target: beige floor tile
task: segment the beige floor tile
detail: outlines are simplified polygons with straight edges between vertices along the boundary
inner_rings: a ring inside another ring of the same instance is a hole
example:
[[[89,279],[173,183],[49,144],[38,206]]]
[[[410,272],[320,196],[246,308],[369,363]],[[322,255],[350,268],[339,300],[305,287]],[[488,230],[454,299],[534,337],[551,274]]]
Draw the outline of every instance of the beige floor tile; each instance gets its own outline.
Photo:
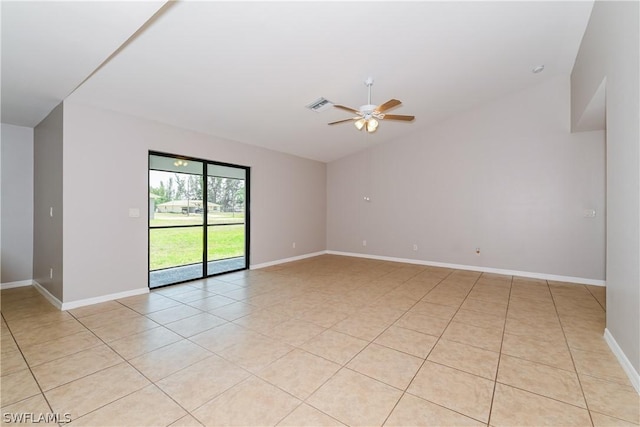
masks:
[[[130,426],[134,427],[167,425],[185,416],[186,412],[178,405],[152,384],[144,388],[115,401],[73,421],[69,426]]]
[[[438,339],[431,335],[424,334],[420,332],[395,326],[391,326],[375,340],[376,343],[408,354],[425,359],[432,349]]]
[[[143,388],[151,383],[127,363],[122,363],[45,392],[46,397],[52,408],[53,412],[65,413],[67,412],[71,414],[72,419],[76,419],[103,406]]]
[[[217,356],[212,355],[157,382],[156,385],[164,391],[183,407],[190,411],[192,411],[247,378],[251,373]]]
[[[500,315],[485,313],[464,309],[460,309],[456,314],[453,321],[479,327],[491,329],[503,329],[505,324],[505,318]]]
[[[31,302],[23,302],[24,306],[20,307],[7,307],[2,309],[3,316],[10,327],[15,328],[24,324],[24,328],[47,321],[61,321],[69,319],[73,317],[67,313],[63,313],[43,299]]]
[[[534,284],[530,285],[526,284],[519,284],[514,282],[514,283],[511,289],[511,296],[514,297],[520,298],[537,300],[541,300],[547,303],[551,301],[551,293],[546,285],[538,285]]]
[[[429,355],[427,360],[441,364],[492,380],[495,380],[498,366],[499,353],[448,340],[441,339]]]
[[[200,288],[195,288],[189,291],[170,296],[170,298],[186,304],[211,297],[213,297],[215,294],[212,293]]]
[[[109,301],[101,303],[94,304],[69,310],[67,311],[76,318],[81,318],[89,316],[100,313],[108,312],[114,310],[123,308],[122,304],[121,304],[116,301]]]
[[[409,394],[404,394],[384,425],[390,427],[399,426],[485,426],[485,424],[425,400]]]
[[[633,387],[629,386],[625,386],[615,382],[611,382],[586,375],[580,375],[580,379],[589,410],[634,423],[640,424],[640,397]]]
[[[11,373],[1,377],[1,388],[0,392],[1,399],[1,403],[3,407],[20,401],[33,396],[40,394],[40,390],[32,374],[27,368],[26,369]]]
[[[427,361],[422,367],[409,387],[407,392],[460,413],[467,416],[483,422],[487,422],[491,405],[494,382],[474,375]]]
[[[497,384],[495,394],[490,423],[493,426],[588,426],[592,424],[587,410],[531,393],[501,384]]]
[[[0,348],[0,353],[3,358],[5,354],[15,352],[19,352],[19,348],[14,339],[9,333],[3,333],[1,337]]]
[[[228,426],[244,426],[275,425],[283,419],[297,407],[301,402],[292,396],[256,377],[251,377],[193,412],[194,417],[207,426],[221,425]]]
[[[70,356],[58,359],[33,367],[32,370],[35,377],[43,391],[49,390],[64,384],[101,370],[121,363],[123,360],[120,356],[107,346],[105,344],[86,350],[81,351]]]
[[[163,327],[158,327],[108,343],[109,346],[124,358],[128,360],[181,340],[181,336]]]
[[[269,336],[282,341],[293,346],[300,346],[305,342],[325,331],[325,328],[306,321],[295,319],[291,319],[279,324],[266,333]]]
[[[18,371],[23,370],[28,368],[27,364],[21,352],[16,349],[16,351],[14,351],[3,353],[0,362],[0,376],[4,376]]]
[[[333,330],[368,341],[370,341],[374,339],[386,329],[390,324],[386,322],[374,321],[373,320],[364,315],[358,316],[351,316],[339,322],[330,328]]]
[[[409,312],[395,322],[394,326],[412,330],[437,337],[441,335],[447,326],[449,321],[445,319],[429,316],[417,313]]]
[[[296,349],[259,371],[257,375],[266,381],[303,400],[310,395],[339,370],[341,366],[335,363],[301,350]]]
[[[157,381],[210,356],[212,353],[193,343],[186,340],[182,340],[129,360],[132,365],[153,382]]]
[[[394,407],[403,393],[399,390],[358,373],[345,368],[343,368],[305,402],[347,425],[354,426],[364,426],[381,425]]]
[[[553,325],[524,322],[515,318],[508,317],[506,323],[505,332],[512,335],[527,336],[534,337],[545,340],[549,339],[562,341],[564,337],[562,328],[559,323]]]
[[[323,327],[328,328],[345,319],[349,316],[349,312],[347,310],[339,308],[327,303],[328,304],[323,304],[304,311],[295,315],[295,317]]]
[[[170,298],[154,293],[142,295],[117,300],[124,305],[141,314],[145,315],[157,311],[181,305],[181,303]]]
[[[214,328],[188,338],[193,342],[213,352],[220,352],[234,345],[253,341],[252,340],[260,339],[264,336],[234,323],[228,323]]]
[[[180,305],[178,306],[172,307],[158,311],[153,312],[148,314],[147,317],[156,322],[163,325],[172,322],[196,315],[202,313],[202,311],[190,306],[184,305]]]
[[[436,304],[451,306],[456,308],[461,306],[461,305],[465,299],[465,295],[460,295],[451,293],[435,292],[435,290],[428,293],[422,300],[428,302]]]
[[[152,291],[152,294],[170,297],[198,289],[189,283],[185,283],[183,284],[179,284],[160,288]]]
[[[92,329],[92,332],[105,342],[110,342],[132,335],[161,326],[153,321],[141,315],[134,317],[126,318],[121,321],[111,322],[105,326]]]
[[[503,355],[500,360],[500,365],[498,375],[498,382],[577,406],[586,408],[584,397],[576,373],[544,365],[513,357],[507,355]]]
[[[566,343],[560,340],[550,340],[548,341],[534,337],[522,336],[518,336],[504,333],[502,353],[532,361],[571,371],[575,370],[571,356],[567,347]]]
[[[571,352],[575,363],[576,369],[580,374],[584,374],[613,382],[617,382],[624,385],[631,385],[627,376],[620,364],[612,352],[604,353],[572,349]]]
[[[21,347],[25,358],[30,366],[34,366],[82,351],[102,344],[102,342],[89,331],[84,331],[75,334],[66,336],[57,340]]]
[[[314,426],[321,427],[342,427],[344,424],[308,405],[303,403],[299,406],[283,420],[277,426],[286,427]]]
[[[113,323],[122,323],[125,319],[138,318],[142,315],[127,307],[119,304],[117,304],[120,306],[111,310],[92,314],[78,319],[83,325],[89,329],[101,328]]]
[[[280,324],[290,319],[288,316],[269,310],[263,309],[251,313],[234,321],[237,324],[251,330],[262,333],[267,333]]]
[[[226,359],[238,365],[243,368],[255,373],[291,351],[294,348],[287,344],[270,338],[266,336],[257,336],[253,339],[238,343],[232,346],[216,352]]]
[[[203,425],[196,419],[191,415],[186,415],[168,426],[171,427],[202,427]]]
[[[435,304],[424,301],[420,301],[414,306],[410,310],[410,312],[435,317],[441,318],[446,320],[450,320],[455,314],[458,308],[445,305]]]
[[[502,339],[502,330],[498,329],[491,329],[474,326],[457,322],[455,320],[450,323],[445,331],[442,335],[442,338],[453,341],[477,347],[496,352],[500,351]]]
[[[207,311],[210,313],[217,316],[229,321],[233,321],[249,314],[260,309],[255,306],[241,302],[234,302],[231,304],[227,305],[214,309]]]
[[[43,395],[40,393],[32,397],[7,406],[2,405],[2,426],[59,426],[55,419],[47,422],[45,418],[44,422],[41,417],[47,417],[53,413]],[[69,421],[70,417],[66,414],[61,413],[57,419],[58,421],[65,422]]]
[[[54,308],[53,311],[44,311],[40,312],[36,311],[37,314],[27,318],[12,320],[8,317],[5,317],[9,327],[14,335],[35,329],[41,328],[45,325],[52,327],[61,322],[76,320],[69,313],[60,311]],[[6,313],[2,314],[6,316]]]
[[[52,341],[87,330],[82,324],[75,319],[71,318],[64,321],[41,325],[37,328],[33,328],[25,330],[20,330],[13,332],[16,340],[20,346],[28,346],[36,344],[41,344],[50,341]]]
[[[300,348],[342,365],[346,364],[350,360],[368,344],[367,341],[338,332],[329,329],[303,344]]]
[[[215,295],[209,294],[209,297],[204,298],[195,300],[187,303],[187,304],[200,310],[209,312],[213,310],[233,304],[238,303],[234,299],[219,295]]]
[[[382,382],[402,390],[406,389],[420,367],[423,361],[423,359],[382,346],[372,343],[350,361],[347,367]]]
[[[507,302],[493,302],[489,304],[485,301],[472,298],[467,298],[461,306],[460,308],[473,311],[504,316],[507,310]]]
[[[591,411],[590,413],[593,423],[594,427],[637,427],[638,424],[612,417],[595,412]]]
[[[213,424],[308,425],[359,425],[463,425],[486,421],[488,389],[498,389],[490,424],[581,424],[588,407],[594,425],[637,425],[640,400],[604,340],[606,288],[390,262],[326,255],[252,271],[239,272],[163,288],[144,294],[61,312],[32,287],[0,291],[2,411],[63,414],[64,406],[72,406],[76,424],[145,425],[203,426],[204,422],[185,411],[203,409],[206,420]],[[146,414],[147,405],[135,410],[141,417],[118,418],[146,400],[163,402]],[[135,360],[141,370],[157,381],[156,385],[122,359]],[[8,392],[22,400],[6,405],[4,398]],[[43,386],[54,408],[50,407],[37,382]],[[409,379],[408,393],[397,403]],[[265,409],[275,395],[275,407]]]
[[[215,327],[227,323],[227,321],[216,316],[206,313],[202,313],[173,322],[165,324],[165,327],[175,332],[184,337],[190,337]]]

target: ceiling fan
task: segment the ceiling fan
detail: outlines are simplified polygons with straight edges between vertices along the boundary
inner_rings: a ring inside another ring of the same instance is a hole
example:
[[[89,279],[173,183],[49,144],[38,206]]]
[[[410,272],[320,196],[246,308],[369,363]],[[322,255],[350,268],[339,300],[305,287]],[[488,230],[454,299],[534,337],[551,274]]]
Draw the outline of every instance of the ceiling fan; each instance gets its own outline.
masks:
[[[328,123],[330,125],[352,121],[358,130],[366,129],[369,133],[375,132],[379,125],[379,121],[384,119],[389,120],[410,121],[414,120],[415,116],[405,115],[397,115],[385,114],[385,112],[400,105],[402,102],[396,99],[392,99],[378,106],[371,104],[371,87],[373,84],[373,80],[370,76],[364,83],[368,88],[368,104],[364,105],[357,109],[337,104],[333,106],[357,115],[351,118]]]

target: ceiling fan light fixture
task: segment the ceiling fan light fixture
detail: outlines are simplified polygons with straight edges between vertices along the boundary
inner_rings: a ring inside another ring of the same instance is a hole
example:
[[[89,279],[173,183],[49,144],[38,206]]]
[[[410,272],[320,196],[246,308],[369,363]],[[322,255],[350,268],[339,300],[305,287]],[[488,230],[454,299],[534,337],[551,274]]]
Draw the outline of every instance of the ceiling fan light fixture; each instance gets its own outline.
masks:
[[[366,120],[363,118],[360,119],[354,122],[355,127],[359,130],[363,130],[362,129],[365,125],[366,124]]]
[[[377,120],[374,118],[370,118],[367,122],[367,131],[370,133],[375,132],[379,124],[378,120]]]

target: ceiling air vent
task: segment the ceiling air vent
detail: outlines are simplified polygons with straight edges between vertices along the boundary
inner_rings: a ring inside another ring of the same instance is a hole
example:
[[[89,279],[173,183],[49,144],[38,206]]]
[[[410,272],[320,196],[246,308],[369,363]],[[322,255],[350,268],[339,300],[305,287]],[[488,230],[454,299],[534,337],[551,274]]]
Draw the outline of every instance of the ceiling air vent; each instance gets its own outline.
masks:
[[[326,110],[333,106],[332,102],[322,97],[318,99],[307,105],[305,107],[309,109],[316,112],[321,112]]]

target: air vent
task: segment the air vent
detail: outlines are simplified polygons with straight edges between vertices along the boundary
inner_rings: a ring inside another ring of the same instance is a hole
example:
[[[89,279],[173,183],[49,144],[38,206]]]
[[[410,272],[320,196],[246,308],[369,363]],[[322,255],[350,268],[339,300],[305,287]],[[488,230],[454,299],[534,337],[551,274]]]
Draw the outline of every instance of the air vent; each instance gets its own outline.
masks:
[[[305,107],[309,109],[316,112],[321,112],[326,110],[333,106],[332,102],[322,97],[318,99],[307,105]]]

